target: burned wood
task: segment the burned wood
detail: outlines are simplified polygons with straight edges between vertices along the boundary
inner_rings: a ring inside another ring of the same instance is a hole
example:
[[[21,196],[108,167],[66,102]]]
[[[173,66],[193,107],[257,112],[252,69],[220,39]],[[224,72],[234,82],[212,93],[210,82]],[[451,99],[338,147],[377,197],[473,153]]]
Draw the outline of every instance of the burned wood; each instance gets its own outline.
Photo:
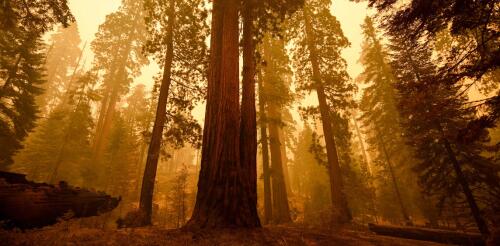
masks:
[[[77,218],[95,216],[112,210],[118,206],[120,198],[114,198],[102,192],[96,192],[69,186],[66,182],[61,182],[57,185],[51,185],[43,183],[37,183],[26,180],[25,175],[6,172],[0,172],[0,220],[6,228],[19,228],[23,229],[38,228],[56,223],[58,219],[69,213],[73,217]]]
[[[369,223],[368,226],[370,231],[375,232],[376,234],[388,236],[404,238],[418,240],[461,245],[485,245],[485,242],[480,233],[465,233],[454,231],[443,230],[413,227],[398,227],[394,226],[378,225]]]

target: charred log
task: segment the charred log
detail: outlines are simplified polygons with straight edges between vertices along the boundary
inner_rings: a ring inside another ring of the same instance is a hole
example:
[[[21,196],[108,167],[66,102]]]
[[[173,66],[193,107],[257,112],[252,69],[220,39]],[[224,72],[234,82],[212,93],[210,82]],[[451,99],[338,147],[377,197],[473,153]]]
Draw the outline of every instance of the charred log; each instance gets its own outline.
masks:
[[[5,172],[0,172],[0,220],[6,228],[15,228],[26,229],[37,228],[49,225],[54,224],[64,215],[71,214],[72,217],[77,218],[95,216],[112,210],[118,206],[121,198],[114,198],[102,192],[91,191],[77,187],[73,187],[62,181],[57,185],[51,185],[43,183],[37,183],[26,180],[25,175],[21,174]]]
[[[372,224],[368,224],[369,230],[376,233],[376,234],[394,237],[404,238],[417,240],[428,241],[451,244],[464,245],[485,245],[485,242],[482,237],[480,233],[464,233],[456,231],[423,228],[413,227],[401,227],[380,225]]]

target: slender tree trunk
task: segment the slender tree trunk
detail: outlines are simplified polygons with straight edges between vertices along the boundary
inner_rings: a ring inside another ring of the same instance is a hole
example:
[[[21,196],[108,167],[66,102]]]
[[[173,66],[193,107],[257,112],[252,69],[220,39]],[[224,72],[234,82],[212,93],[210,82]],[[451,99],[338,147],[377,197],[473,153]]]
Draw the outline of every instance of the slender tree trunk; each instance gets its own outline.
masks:
[[[171,0],[169,8],[169,17],[166,38],[167,49],[165,57],[165,61],[163,75],[158,102],[155,120],[151,139],[148,151],[146,163],[143,178],[141,191],[139,208],[144,214],[144,218],[143,225],[151,225],[152,209],[153,197],[158,161],[160,153],[163,130],[166,120],[166,109],[171,81],[171,72],[174,53],[173,34],[173,30],[175,23],[175,0]]]
[[[94,159],[97,148],[98,144],[99,146],[101,141],[100,137],[102,129],[102,127],[106,113],[109,102],[109,98],[111,93],[111,88],[107,87],[104,93],[103,98],[99,112],[98,120],[96,125],[95,134],[94,140],[92,148],[92,156]]]
[[[304,8],[304,13],[305,29],[308,49],[310,53],[310,60],[313,71],[313,78],[315,83],[318,99],[326,147],[327,157],[328,161],[332,204],[332,206],[334,217],[333,219],[341,223],[345,223],[352,219],[347,203],[346,197],[343,193],[343,185],[341,172],[337,150],[332,127],[329,108],[327,104],[327,100],[322,83],[322,79],[315,43],[315,39],[308,10],[307,8]]]
[[[371,167],[369,164],[368,156],[366,150],[362,136],[359,126],[355,117],[353,117],[353,121],[355,128],[356,134],[358,138],[362,152],[363,158],[363,162],[365,166],[364,168],[365,168],[367,172],[371,177],[372,173]]]
[[[486,238],[490,235],[489,229],[487,224],[481,214],[479,207],[471,190],[468,182],[463,172],[459,162],[457,159],[455,154],[440,124],[438,124],[438,128],[442,136],[442,140],[445,148],[447,152],[449,158],[453,166],[458,182],[462,187],[465,196],[470,208],[472,215],[481,234]]]
[[[116,52],[118,58],[114,59],[118,64],[114,63],[112,70],[113,76],[113,84],[107,91],[105,95],[109,95],[109,98],[105,98],[101,110],[95,136],[94,147],[92,156],[93,162],[97,162],[101,160],[108,142],[108,139],[114,118],[115,109],[120,97],[120,85],[121,79],[126,80],[128,76],[126,73],[126,66],[132,46],[133,39],[135,38],[137,26],[132,26],[125,47],[121,54],[119,48]],[[134,23],[137,25],[138,22]]]
[[[243,65],[242,95],[240,134],[240,158],[242,167],[249,174],[248,192],[251,204],[250,209],[253,217],[258,217],[257,206],[257,168],[256,164],[257,148],[257,130],[255,96],[255,79],[256,65],[255,54],[256,50],[254,36],[254,0],[244,0],[243,4]]]
[[[271,177],[269,163],[269,150],[267,132],[267,120],[265,106],[265,102],[263,94],[263,82],[261,74],[259,72],[259,107],[260,123],[260,127],[262,154],[263,175],[264,197],[264,223],[266,224],[270,223],[273,217],[272,205],[271,186]]]
[[[280,147],[283,170],[284,179],[288,196],[293,196],[292,189],[291,189],[289,172],[288,165],[288,159],[286,153],[286,142],[283,128],[279,128],[279,140],[281,144]]]
[[[260,226],[259,218],[254,212],[256,208],[249,190],[251,176],[241,164],[240,159],[240,116],[239,93],[239,18],[238,14],[240,0],[214,0],[212,14],[211,50],[208,83],[208,89],[202,149],[201,167],[198,184],[198,190],[193,215],[185,227],[190,228],[243,227],[256,227]]]
[[[81,60],[83,57],[83,55],[87,45],[87,40],[84,44],[79,56],[76,63],[72,73],[70,77],[67,85],[65,89],[66,89],[66,92],[70,90],[73,85],[73,82],[79,67],[80,67]],[[85,60],[84,61],[85,63]]]
[[[279,123],[281,120],[281,115],[278,106],[272,103],[268,103],[268,115],[273,116],[273,121],[269,125],[270,146],[271,158],[272,184],[273,210],[273,222],[277,224],[284,223],[292,222],[290,215],[287,192],[284,175],[281,151],[281,145],[279,135]]]
[[[60,147],[56,158],[56,162],[54,163],[54,167],[52,172],[50,176],[49,177],[49,183],[54,184],[57,180],[58,173],[63,160],[64,153],[66,149],[66,146],[70,139],[71,135],[69,131],[69,129],[64,135],[63,142]],[[77,111],[82,102],[80,98],[75,107],[71,115],[69,116],[71,117],[66,128],[74,124],[74,119],[75,121],[74,115]]]
[[[360,146],[362,150],[363,158],[365,167],[369,181],[368,181],[370,192],[369,196],[371,205],[374,215],[375,222],[377,223],[377,209],[375,203],[376,195],[375,190],[375,186],[373,181],[373,177],[371,167],[369,163],[368,157],[364,143],[361,132],[356,119],[354,115],[353,117],[353,121],[356,133],[357,136],[360,143]]]
[[[107,147],[108,147],[109,139],[111,132],[113,124],[115,118],[116,106],[120,98],[117,85],[112,92],[108,102],[108,106],[105,114],[104,119],[102,126],[102,132],[101,130],[99,145],[96,146],[96,150],[95,154],[96,160],[101,160]]]
[[[406,208],[402,199],[400,191],[396,177],[390,157],[383,139],[381,134],[378,129],[376,129],[376,133],[379,143],[379,144],[382,149],[382,151],[386,160],[387,167],[388,167],[392,182],[394,190],[396,194],[401,211],[404,219],[406,223],[411,224],[412,224],[411,220],[410,219]]]

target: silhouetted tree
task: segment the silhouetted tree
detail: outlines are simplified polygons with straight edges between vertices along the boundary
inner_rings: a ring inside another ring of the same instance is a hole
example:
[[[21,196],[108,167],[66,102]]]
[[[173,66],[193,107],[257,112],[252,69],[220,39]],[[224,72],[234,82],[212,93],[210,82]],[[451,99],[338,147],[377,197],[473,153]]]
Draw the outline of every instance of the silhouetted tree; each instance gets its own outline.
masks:
[[[475,116],[475,109],[467,106],[467,97],[460,93],[460,86],[447,84],[438,74],[438,70],[431,60],[431,53],[429,48],[418,44],[416,40],[406,40],[398,38],[393,40],[392,48],[395,52],[393,65],[397,78],[397,88],[399,92],[399,109],[406,138],[410,145],[414,147],[416,156],[419,161],[414,168],[419,174],[421,182],[428,193],[443,196],[442,199],[455,198],[464,198],[468,205],[478,228],[483,235],[489,234],[488,227],[481,212],[479,196],[488,193],[487,198],[497,200],[500,189],[498,179],[498,166],[492,162],[492,158],[485,156],[483,152],[487,150],[488,131],[481,132],[481,141],[461,141],[463,136],[461,132]],[[486,189],[485,193],[480,190]]]
[[[38,108],[35,104],[35,97],[42,93],[41,87],[44,82],[43,74],[44,56],[41,36],[55,25],[59,23],[66,27],[74,20],[67,5],[67,0],[41,0],[31,1],[28,6],[26,1],[16,0],[14,1],[3,1],[0,10],[1,17],[0,30],[0,82],[0,145],[4,147],[0,151],[0,169],[6,169],[12,162],[12,157],[22,146],[21,142],[34,127],[37,116]]]

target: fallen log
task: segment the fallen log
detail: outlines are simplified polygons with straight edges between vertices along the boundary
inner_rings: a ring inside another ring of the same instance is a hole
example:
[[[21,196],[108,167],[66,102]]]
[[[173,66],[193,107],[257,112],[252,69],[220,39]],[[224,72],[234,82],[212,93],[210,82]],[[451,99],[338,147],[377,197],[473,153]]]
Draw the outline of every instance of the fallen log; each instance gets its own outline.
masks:
[[[114,198],[102,192],[96,192],[67,185],[65,182],[61,182],[57,185],[51,185],[43,183],[37,183],[26,180],[25,175],[21,174],[5,172],[0,172],[0,221],[4,228],[15,228],[26,229],[37,228],[57,223],[58,219],[64,216],[73,218],[77,218],[95,216],[112,210],[118,206],[120,198]]]
[[[479,233],[465,233],[454,231],[436,229],[413,227],[398,227],[394,226],[378,225],[370,223],[368,225],[370,231],[375,233],[381,235],[404,238],[417,240],[428,241],[451,244],[464,245],[485,245],[485,242]]]

